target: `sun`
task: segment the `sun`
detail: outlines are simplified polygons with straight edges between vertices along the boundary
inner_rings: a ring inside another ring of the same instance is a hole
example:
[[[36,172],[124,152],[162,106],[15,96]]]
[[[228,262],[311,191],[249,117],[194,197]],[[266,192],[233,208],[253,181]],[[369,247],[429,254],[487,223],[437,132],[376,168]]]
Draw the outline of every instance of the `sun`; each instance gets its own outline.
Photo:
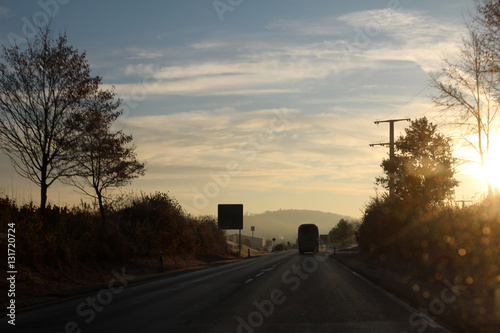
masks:
[[[461,168],[467,174],[471,175],[479,182],[480,182],[485,192],[487,189],[487,184],[491,185],[492,189],[500,189],[500,135],[496,134],[490,138],[490,146],[489,155],[485,159],[485,166],[480,165],[478,154],[473,149],[469,149],[463,153],[465,159],[476,162],[468,163]]]
[[[476,177],[484,181],[485,185],[488,184],[494,189],[500,189],[500,135],[496,134],[490,137],[490,146],[489,153],[487,157],[485,157],[485,165],[476,169]]]
[[[493,188],[500,189],[500,149],[495,149],[497,150],[491,149],[488,157],[485,163],[484,170],[484,177],[485,181],[489,182]]]

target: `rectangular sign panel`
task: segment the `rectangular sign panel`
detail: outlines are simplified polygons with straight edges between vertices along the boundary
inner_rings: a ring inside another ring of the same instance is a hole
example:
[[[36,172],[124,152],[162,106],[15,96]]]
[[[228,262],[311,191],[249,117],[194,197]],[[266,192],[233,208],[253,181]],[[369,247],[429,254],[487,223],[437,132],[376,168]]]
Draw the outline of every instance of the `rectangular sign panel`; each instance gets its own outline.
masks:
[[[219,228],[224,229],[243,229],[243,204],[218,204],[218,224]]]
[[[325,235],[320,235],[320,238],[323,245],[326,244],[328,244],[328,234],[323,234]]]

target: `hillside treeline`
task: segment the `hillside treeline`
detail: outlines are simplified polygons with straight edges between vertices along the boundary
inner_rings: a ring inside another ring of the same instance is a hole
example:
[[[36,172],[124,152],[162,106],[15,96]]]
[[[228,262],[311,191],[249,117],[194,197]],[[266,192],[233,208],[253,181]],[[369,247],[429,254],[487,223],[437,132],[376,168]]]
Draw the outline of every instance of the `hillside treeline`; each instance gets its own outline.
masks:
[[[1,233],[7,233],[8,224],[15,223],[16,245],[16,261],[21,265],[59,267],[76,262],[88,264],[146,258],[158,258],[159,252],[166,256],[181,256],[224,255],[228,253],[224,232],[218,229],[215,219],[208,217],[195,218],[184,213],[178,202],[164,193],[128,197],[119,208],[109,210],[109,215],[103,227],[100,214],[86,205],[71,207],[60,207],[48,205],[42,215],[40,208],[32,204],[19,206],[9,198],[0,198],[0,209]]]

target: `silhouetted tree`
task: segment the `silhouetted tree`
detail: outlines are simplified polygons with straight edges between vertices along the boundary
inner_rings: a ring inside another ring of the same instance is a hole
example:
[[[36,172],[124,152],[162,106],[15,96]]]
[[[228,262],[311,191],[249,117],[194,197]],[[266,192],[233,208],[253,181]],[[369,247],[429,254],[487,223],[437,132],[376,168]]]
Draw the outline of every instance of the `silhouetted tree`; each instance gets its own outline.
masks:
[[[452,156],[451,146],[448,138],[437,132],[437,126],[431,123],[424,117],[411,122],[410,128],[405,129],[405,135],[401,135],[395,143],[395,160],[384,159],[381,165],[387,176],[377,178],[376,183],[388,188],[389,174],[395,174],[394,187],[394,196],[404,205],[423,209],[442,204],[444,200],[451,198],[454,193],[454,188],[458,185],[458,181],[454,179],[454,167],[456,160]]]
[[[105,215],[104,202],[106,189],[124,186],[133,179],[145,174],[144,165],[136,159],[135,148],[132,144],[132,135],[126,135],[121,131],[113,132],[111,128],[115,120],[121,115],[121,111],[117,111],[120,101],[115,99],[114,93],[109,91],[98,91],[92,98],[85,102],[83,112],[75,115],[72,122],[74,129],[78,134],[78,141],[73,152],[72,158],[77,164],[72,175],[61,179],[65,183],[74,185],[83,193],[94,198],[98,201],[100,211],[104,227]],[[86,188],[92,188],[92,193]]]
[[[40,207],[43,213],[47,202],[47,190],[54,181],[65,175],[70,175],[77,162],[70,157],[78,139],[71,123],[75,115],[82,111],[86,100],[95,96],[99,89],[101,77],[91,77],[89,65],[85,58],[85,52],[81,53],[67,44],[66,35],[62,34],[54,39],[50,28],[46,26],[39,29],[33,41],[27,38],[27,46],[22,49],[16,45],[9,47],[2,46],[0,69],[0,138],[1,150],[9,156],[16,171],[21,176],[29,179],[40,187],[41,193]]]
[[[355,228],[354,224],[350,223],[346,220],[345,219],[341,219],[335,227],[330,230],[329,234],[330,240],[333,241],[341,243],[342,245],[346,245],[349,242],[354,238],[354,234]]]

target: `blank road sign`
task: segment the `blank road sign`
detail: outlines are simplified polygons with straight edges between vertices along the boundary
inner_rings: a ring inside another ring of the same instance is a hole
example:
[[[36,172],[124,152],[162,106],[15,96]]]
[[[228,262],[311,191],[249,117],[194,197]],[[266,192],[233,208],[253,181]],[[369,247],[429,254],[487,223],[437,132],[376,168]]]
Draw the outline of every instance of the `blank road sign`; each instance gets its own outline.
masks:
[[[218,224],[219,228],[224,229],[243,229],[243,204],[218,204]]]

